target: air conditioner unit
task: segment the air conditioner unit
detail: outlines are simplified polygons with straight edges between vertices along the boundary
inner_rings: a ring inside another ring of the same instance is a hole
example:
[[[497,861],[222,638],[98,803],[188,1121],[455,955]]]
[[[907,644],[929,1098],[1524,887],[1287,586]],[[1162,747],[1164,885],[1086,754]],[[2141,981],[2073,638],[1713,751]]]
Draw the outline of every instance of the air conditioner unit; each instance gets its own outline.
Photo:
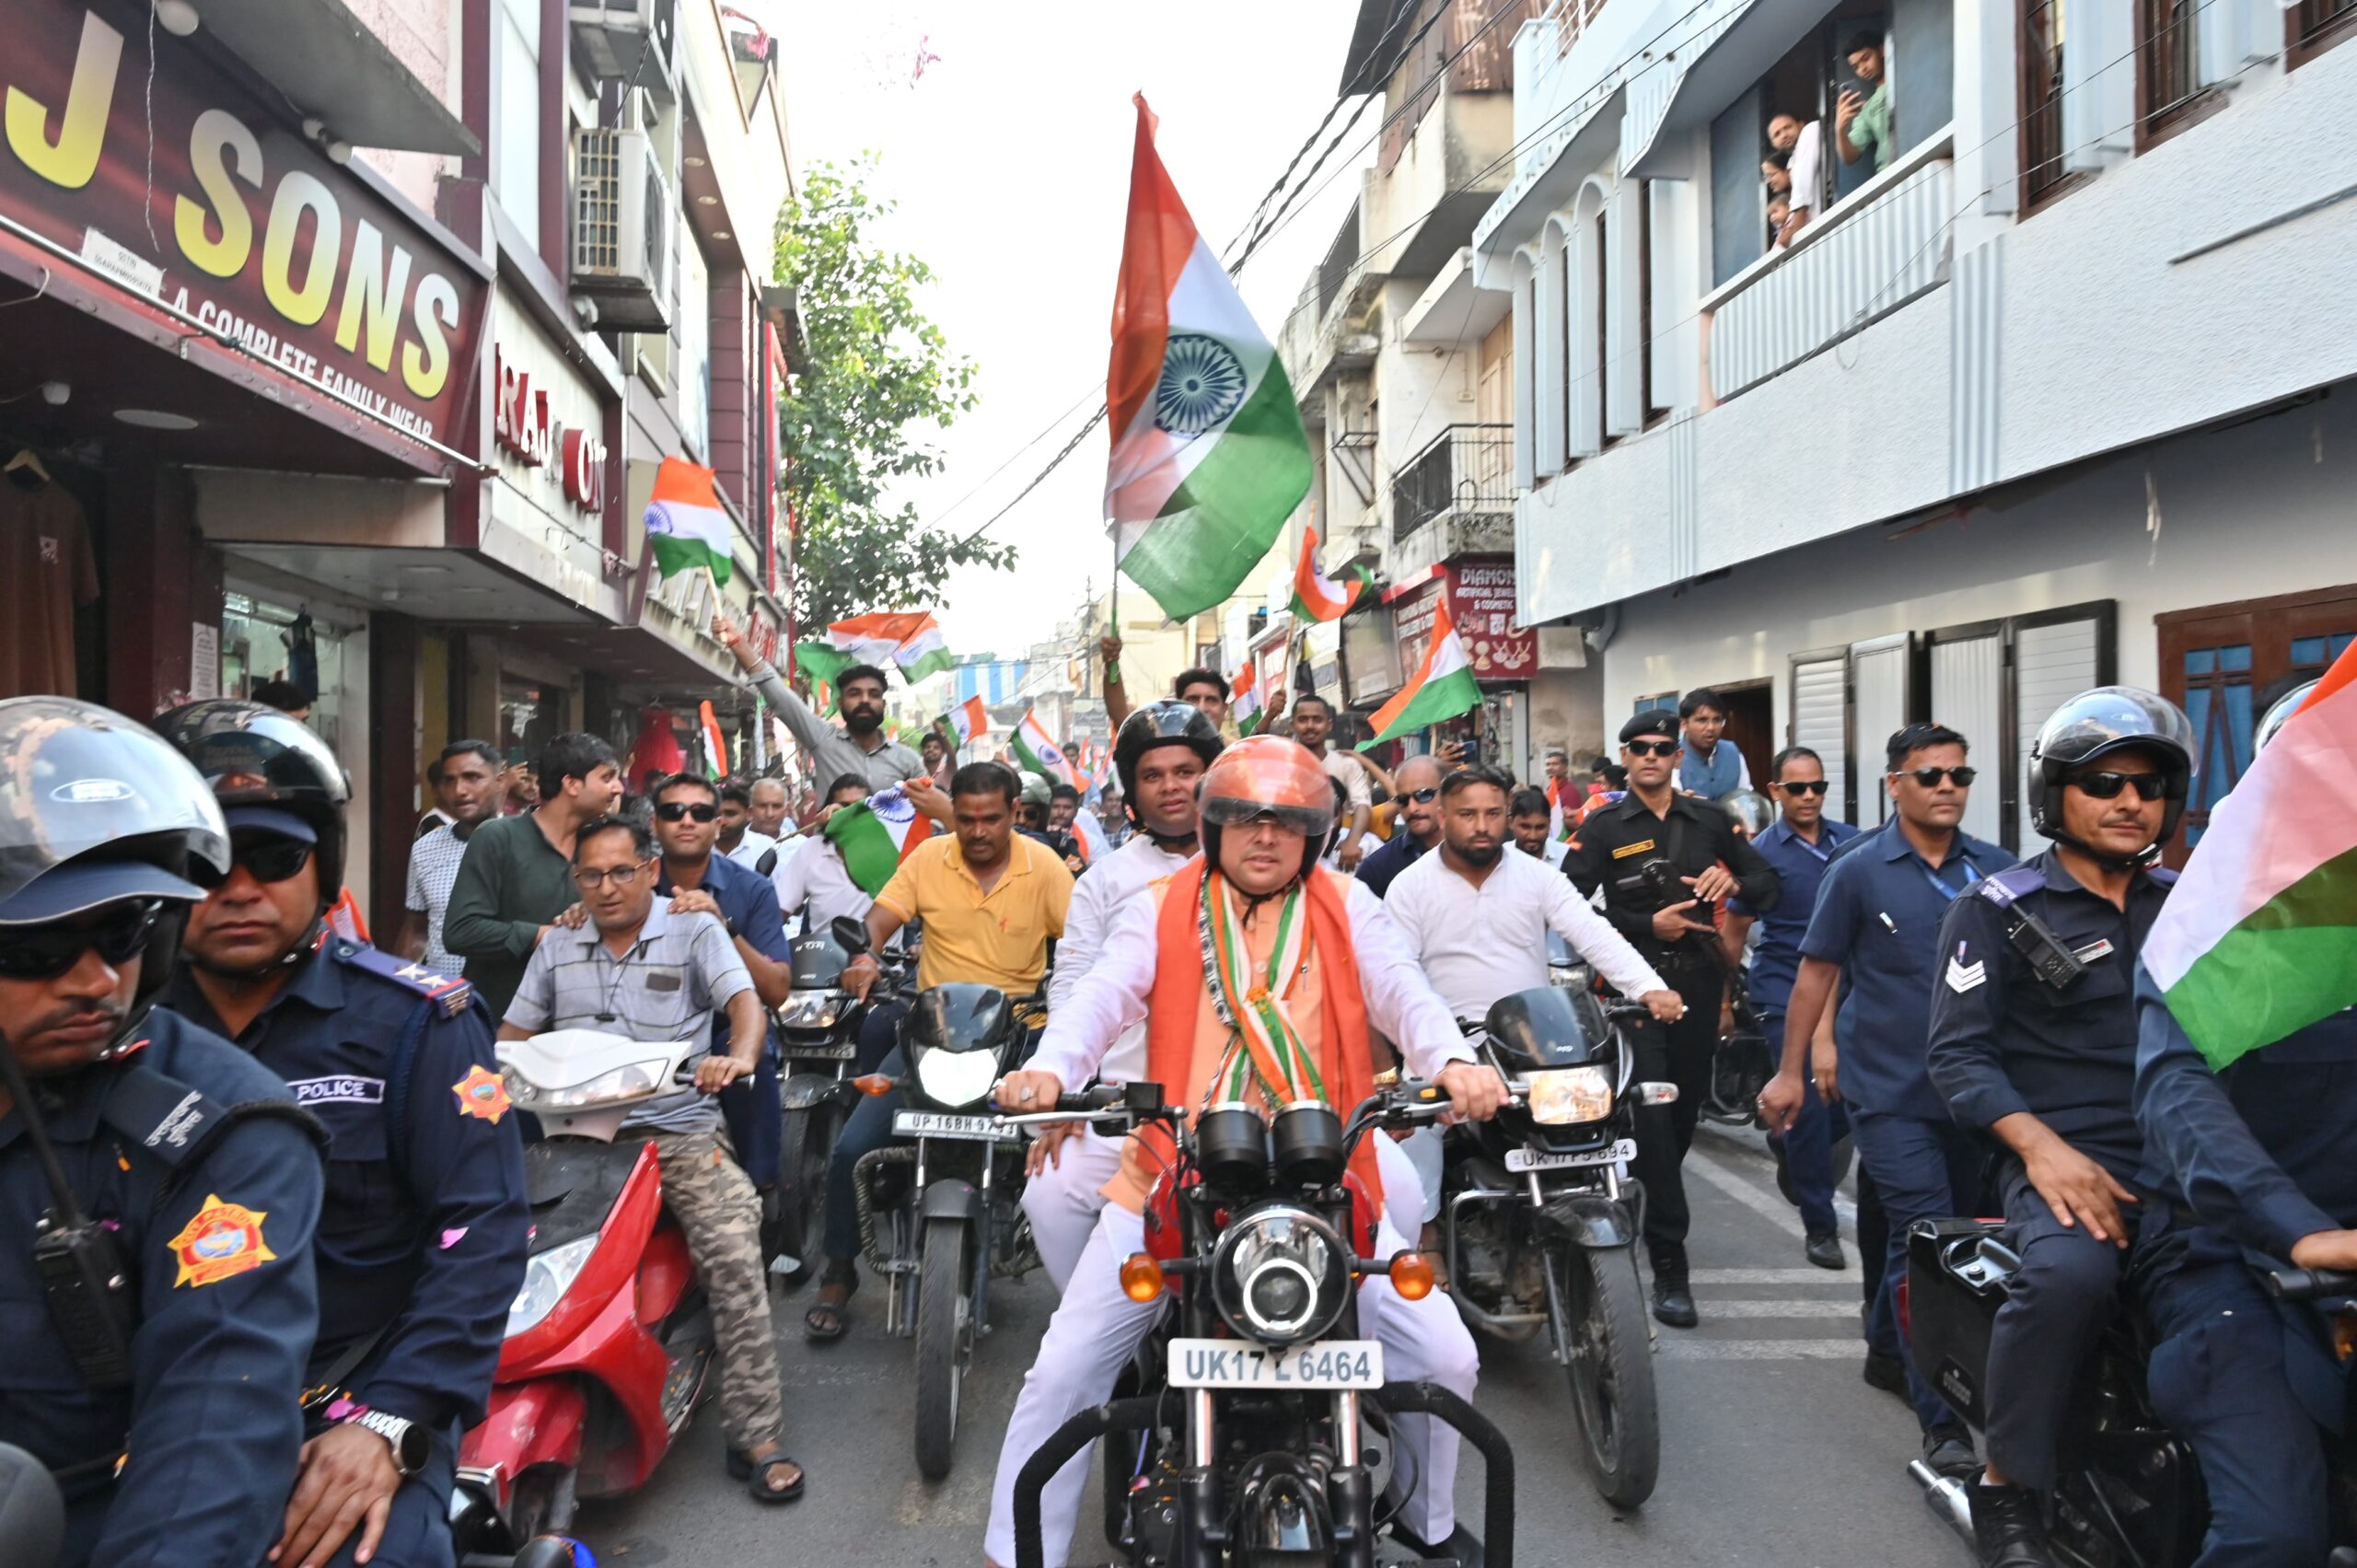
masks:
[[[572,0],[568,13],[576,62],[585,67],[593,79],[602,82],[621,82],[654,92],[666,103],[676,101],[675,46],[678,0]]]
[[[591,126],[575,132],[575,181],[571,273],[574,292],[593,298],[603,329],[668,332],[676,289],[678,210],[650,136],[643,131]]]

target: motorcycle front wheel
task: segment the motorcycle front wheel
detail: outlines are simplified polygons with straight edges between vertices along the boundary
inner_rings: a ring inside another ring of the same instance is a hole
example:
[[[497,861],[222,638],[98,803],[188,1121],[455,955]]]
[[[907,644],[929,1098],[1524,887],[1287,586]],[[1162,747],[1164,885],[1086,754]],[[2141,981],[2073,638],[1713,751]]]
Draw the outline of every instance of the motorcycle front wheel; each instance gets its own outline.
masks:
[[[1644,1304],[1632,1256],[1625,1249],[1573,1249],[1564,1260],[1565,1291],[1572,1336],[1567,1372],[1591,1473],[1600,1495],[1616,1508],[1633,1509],[1650,1498],[1657,1481],[1660,1452],[1658,1413]]]
[[[795,1260],[791,1268],[773,1271],[786,1290],[793,1290],[807,1281],[818,1267],[829,1172],[836,1132],[835,1111],[823,1105],[784,1114],[780,1167],[779,1214],[776,1246]]]
[[[966,1347],[970,1323],[969,1248],[970,1227],[962,1218],[935,1217],[926,1223],[922,1233],[916,1327],[915,1454],[919,1469],[930,1481],[948,1475],[954,1457]]]

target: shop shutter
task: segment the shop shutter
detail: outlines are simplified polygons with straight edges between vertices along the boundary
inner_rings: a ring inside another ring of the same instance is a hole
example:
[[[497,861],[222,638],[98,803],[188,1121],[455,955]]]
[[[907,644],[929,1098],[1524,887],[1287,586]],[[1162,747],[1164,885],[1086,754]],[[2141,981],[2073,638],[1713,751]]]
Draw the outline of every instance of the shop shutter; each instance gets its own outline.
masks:
[[[1852,676],[1852,732],[1855,738],[1854,788],[1857,814],[1850,819],[1864,830],[1879,827],[1889,816],[1890,801],[1882,783],[1887,738],[1908,722],[1908,688],[1912,662],[1913,634],[1904,633],[1853,644],[1850,651]]]
[[[2016,798],[2019,804],[2016,853],[2026,858],[2048,848],[2048,841],[2035,832],[2029,821],[2027,782],[2033,744],[2041,726],[2064,701],[2101,682],[2102,621],[2093,614],[2085,618],[2022,627],[2016,633],[2014,680],[2014,685]]]
[[[1829,784],[1823,807],[1828,818],[1847,820],[1849,759],[1847,746],[1848,704],[1847,701],[1848,658],[1838,653],[1829,657],[1795,658],[1792,664],[1791,744],[1805,747],[1819,754]]]
[[[1969,743],[1972,762],[1985,771],[1985,778],[1972,789],[1961,827],[1965,832],[1984,841],[2002,842],[2003,835],[2003,757],[2005,738],[2000,726],[2003,710],[2003,639],[2001,631],[1992,629],[1984,633],[1933,642],[1930,656],[1930,720],[1962,733]]]

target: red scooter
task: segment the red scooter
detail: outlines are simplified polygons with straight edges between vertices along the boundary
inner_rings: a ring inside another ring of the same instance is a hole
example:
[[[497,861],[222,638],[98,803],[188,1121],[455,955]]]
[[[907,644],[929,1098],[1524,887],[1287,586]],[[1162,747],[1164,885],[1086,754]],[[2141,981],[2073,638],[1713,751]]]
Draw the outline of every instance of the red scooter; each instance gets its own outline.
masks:
[[[497,1047],[505,1073],[495,1090],[540,1119],[546,1137],[524,1152],[534,1230],[526,1281],[513,1306],[485,1420],[464,1435],[451,1506],[459,1555],[517,1552],[517,1568],[540,1568],[530,1549],[563,1548],[550,1562],[577,1562],[569,1543],[535,1540],[570,1528],[578,1499],[628,1493],[643,1485],[694,1414],[716,1351],[714,1326],[679,1225],[663,1210],[661,1176],[651,1144],[613,1141],[631,1109],[687,1081],[683,1063],[703,1048],[701,1040],[647,1043],[586,1029],[549,1032]]]

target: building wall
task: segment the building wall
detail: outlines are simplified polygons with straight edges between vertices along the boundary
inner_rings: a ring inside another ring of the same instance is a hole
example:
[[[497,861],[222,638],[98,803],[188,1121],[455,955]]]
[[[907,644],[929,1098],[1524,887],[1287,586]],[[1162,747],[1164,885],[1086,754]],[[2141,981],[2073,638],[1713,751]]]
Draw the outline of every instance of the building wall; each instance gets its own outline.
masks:
[[[456,112],[460,102],[461,10],[459,0],[346,0],[355,19],[387,46],[417,78]],[[363,148],[354,155],[385,175],[422,213],[434,214],[440,177],[457,172],[458,160],[424,154]]]

